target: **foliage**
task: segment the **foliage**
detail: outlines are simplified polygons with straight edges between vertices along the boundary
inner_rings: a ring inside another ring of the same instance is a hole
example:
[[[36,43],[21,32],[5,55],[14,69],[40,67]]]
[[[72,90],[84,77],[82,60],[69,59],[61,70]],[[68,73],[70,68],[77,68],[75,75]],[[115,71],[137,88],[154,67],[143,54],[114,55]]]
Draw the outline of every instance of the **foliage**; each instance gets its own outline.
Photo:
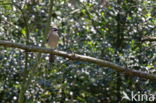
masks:
[[[156,67],[156,53],[155,42],[142,42],[142,38],[146,36],[156,36],[156,21],[155,8],[156,4],[155,0],[107,0],[107,5],[100,4],[101,2],[94,0],[52,0],[53,5],[51,5],[49,0],[2,0],[0,3],[0,39],[29,45],[44,46],[47,34],[47,30],[49,29],[49,22],[53,26],[57,26],[59,29],[59,33],[61,38],[58,49],[64,51],[87,55],[106,60],[129,68],[151,73],[155,73]],[[31,81],[28,86],[29,86],[25,94],[25,99],[26,103],[48,103],[57,102],[66,103],[70,102],[81,103],[90,103],[119,102],[121,99],[121,94],[123,91],[129,94],[132,91],[137,92],[139,91],[153,93],[155,92],[155,86],[154,82],[135,77],[130,77],[123,74],[118,75],[115,71],[110,68],[105,68],[92,64],[86,63],[79,61],[72,61],[58,56],[53,66],[49,65],[48,59],[48,54],[41,54],[39,59],[39,53],[28,53],[28,59],[27,63],[25,58],[27,54],[26,51],[15,49],[0,47],[0,102],[4,103],[8,102],[13,103],[17,102],[22,82],[24,78],[26,64],[30,75],[32,75]],[[50,6],[53,8],[51,12],[50,12]],[[48,18],[50,14],[51,18],[49,20]]]

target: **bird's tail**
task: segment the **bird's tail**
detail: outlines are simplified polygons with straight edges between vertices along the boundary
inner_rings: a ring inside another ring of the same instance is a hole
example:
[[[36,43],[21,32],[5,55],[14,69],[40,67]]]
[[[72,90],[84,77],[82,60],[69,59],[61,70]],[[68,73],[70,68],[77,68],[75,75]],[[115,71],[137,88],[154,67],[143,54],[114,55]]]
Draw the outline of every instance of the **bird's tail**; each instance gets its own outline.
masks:
[[[55,55],[51,54],[49,56],[49,62],[52,63],[53,63],[55,59]]]

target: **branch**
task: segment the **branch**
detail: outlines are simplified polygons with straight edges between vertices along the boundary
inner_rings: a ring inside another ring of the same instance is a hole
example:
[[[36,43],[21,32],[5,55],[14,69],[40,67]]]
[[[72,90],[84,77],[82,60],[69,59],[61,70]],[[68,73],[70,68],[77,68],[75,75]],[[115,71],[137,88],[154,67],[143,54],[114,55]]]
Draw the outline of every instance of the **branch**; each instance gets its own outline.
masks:
[[[142,38],[142,40],[143,42],[148,41],[152,42],[155,41],[156,41],[156,37],[147,36],[147,37]]]
[[[150,74],[143,72],[135,70],[129,69],[124,67],[110,62],[105,60],[99,59],[97,59],[93,57],[81,55],[77,54],[69,53],[62,51],[55,50],[41,47],[33,46],[28,46],[21,44],[13,43],[6,41],[1,41],[0,39],[0,46],[7,47],[18,48],[24,50],[26,50],[28,52],[33,52],[48,53],[64,57],[68,58],[72,60],[77,60],[86,62],[90,62],[104,67],[108,67],[113,69],[119,72],[121,72],[130,76],[137,76],[141,78],[149,79],[155,81],[156,79],[156,75],[152,74]]]
[[[140,39],[142,40],[140,41],[145,42],[149,42],[147,41],[151,42],[155,42],[156,41],[156,37],[152,36],[154,37],[150,36],[146,36]],[[132,39],[132,38],[126,37],[124,37],[124,40],[131,41]],[[139,38],[133,38],[134,39],[132,40],[137,40],[138,42]]]

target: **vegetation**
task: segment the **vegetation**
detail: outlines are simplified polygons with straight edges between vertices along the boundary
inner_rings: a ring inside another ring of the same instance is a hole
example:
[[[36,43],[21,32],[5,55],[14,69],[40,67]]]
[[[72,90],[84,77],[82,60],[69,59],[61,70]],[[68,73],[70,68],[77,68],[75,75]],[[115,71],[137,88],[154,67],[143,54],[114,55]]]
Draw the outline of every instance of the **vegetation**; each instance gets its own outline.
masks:
[[[154,94],[156,90],[155,76],[156,68],[156,0],[0,0],[0,78],[0,103],[78,103],[126,103],[130,100],[122,99],[124,93],[130,95],[132,91],[135,93],[145,93]],[[60,39],[58,48],[57,48],[56,52],[49,49],[47,49],[46,42],[47,36],[51,26],[58,27]],[[102,66],[98,64],[98,60],[111,63],[111,65],[121,66],[125,70],[129,70],[127,72],[115,69],[113,66],[103,65]],[[52,65],[48,60],[49,52],[59,55]],[[131,70],[147,74],[150,78],[143,77],[131,72]],[[96,61],[91,63],[88,59],[83,60],[86,55],[90,57]],[[18,43],[25,47],[31,47],[28,49],[23,48],[17,49]],[[48,52],[40,53],[39,49],[47,50]],[[61,55],[59,51],[64,51],[65,55]],[[33,51],[36,46],[38,51],[34,52],[29,51]],[[15,46],[8,46],[8,43]],[[82,58],[77,57],[78,53]],[[145,103],[148,101],[141,101]]]

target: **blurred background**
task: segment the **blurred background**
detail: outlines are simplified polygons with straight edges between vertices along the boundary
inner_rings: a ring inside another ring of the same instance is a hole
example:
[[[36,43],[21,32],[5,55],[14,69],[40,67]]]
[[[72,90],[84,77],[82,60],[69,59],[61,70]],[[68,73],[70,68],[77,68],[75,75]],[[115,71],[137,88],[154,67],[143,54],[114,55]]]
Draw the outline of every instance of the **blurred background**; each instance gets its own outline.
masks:
[[[156,37],[156,0],[0,0],[0,40],[9,41],[15,43],[20,43],[26,45],[33,45],[43,47],[45,47],[48,32],[51,26],[56,26],[59,30],[60,39],[58,49],[69,53],[73,53],[90,56],[101,59],[135,70],[146,72],[151,74],[156,72],[156,40],[150,38]],[[25,95],[24,99],[25,103],[127,103],[128,100],[121,100],[124,91],[128,96],[133,90],[135,94],[139,91],[142,93],[155,93],[156,89],[156,83],[149,80],[136,77],[131,77],[115,71],[110,68],[99,66],[91,63],[78,61],[73,61],[63,57],[57,57],[54,63],[50,66],[48,59],[49,54],[31,53],[26,52],[26,51],[13,48],[0,47],[0,103],[18,103],[20,95],[23,98],[21,91],[24,91]]]

